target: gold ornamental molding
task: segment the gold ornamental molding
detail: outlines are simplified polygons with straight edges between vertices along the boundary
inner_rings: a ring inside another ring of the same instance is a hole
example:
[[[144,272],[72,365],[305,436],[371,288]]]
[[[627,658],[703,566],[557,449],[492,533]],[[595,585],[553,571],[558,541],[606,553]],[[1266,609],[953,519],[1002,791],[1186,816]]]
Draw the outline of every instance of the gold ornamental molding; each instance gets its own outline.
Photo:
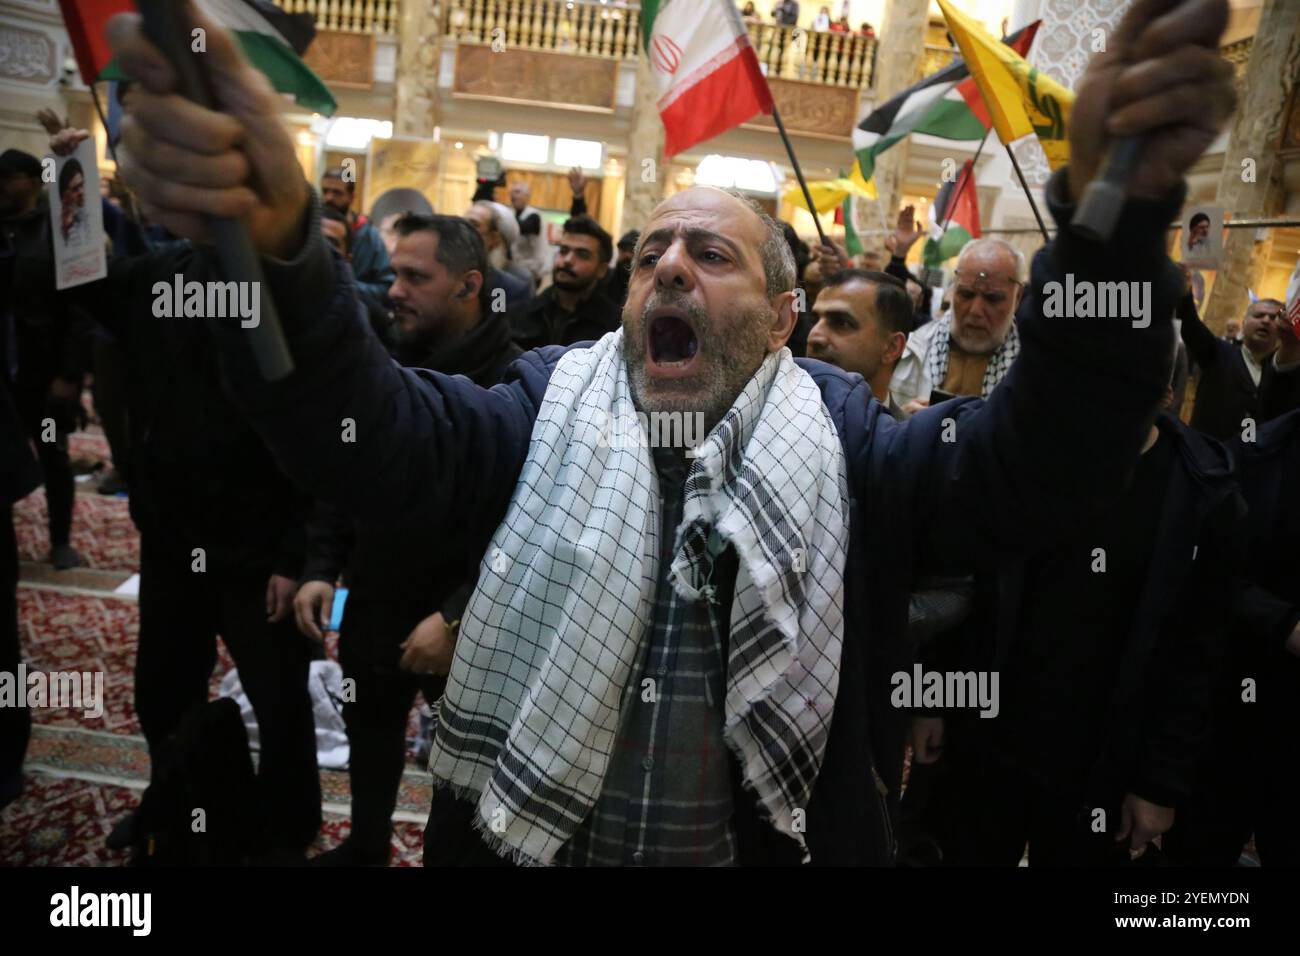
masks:
[[[506,49],[498,53],[489,46],[461,43],[456,48],[456,62],[453,92],[457,97],[608,113],[614,112],[618,60],[536,50]]]
[[[376,40],[374,34],[319,30],[308,49],[304,61],[326,84],[337,88],[371,90],[374,84],[373,70]]]
[[[850,140],[857,117],[859,92],[856,88],[832,87],[821,83],[773,78],[768,81],[776,105],[789,132],[817,138],[840,140]],[[760,115],[744,126],[774,131],[775,125],[768,115]]]

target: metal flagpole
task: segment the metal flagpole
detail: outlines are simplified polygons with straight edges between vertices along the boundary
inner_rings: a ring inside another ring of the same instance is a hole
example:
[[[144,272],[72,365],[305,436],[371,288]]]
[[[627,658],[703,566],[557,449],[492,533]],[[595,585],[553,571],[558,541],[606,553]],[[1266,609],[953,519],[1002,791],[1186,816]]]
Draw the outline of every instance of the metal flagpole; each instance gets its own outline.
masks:
[[[828,246],[832,245],[824,232],[799,163],[796,157],[778,110],[773,103],[772,116],[791,162],[808,209],[814,221],[821,243]]]
[[[1009,144],[1003,144],[1011,161],[1026,197],[1032,209],[1040,231],[1045,242],[1050,241],[1044,221],[1038,208],[1032,196],[1022,171]]]

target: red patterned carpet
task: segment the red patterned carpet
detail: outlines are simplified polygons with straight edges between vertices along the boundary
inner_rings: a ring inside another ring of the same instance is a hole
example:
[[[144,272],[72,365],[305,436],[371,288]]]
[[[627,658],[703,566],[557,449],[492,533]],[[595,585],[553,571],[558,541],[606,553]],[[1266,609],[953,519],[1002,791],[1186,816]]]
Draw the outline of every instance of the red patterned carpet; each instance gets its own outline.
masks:
[[[72,540],[90,568],[56,573],[45,563],[49,550],[44,492],[39,489],[14,507],[20,559],[27,562],[19,592],[20,638],[30,670],[91,672],[104,674],[104,713],[97,717],[66,709],[38,708],[33,711],[33,733],[25,769],[25,793],[0,814],[0,866],[115,866],[127,863],[127,854],[107,851],[103,840],[116,821],[134,806],[150,775],[148,755],[131,702],[139,617],[136,600],[111,594],[113,588],[139,567],[139,538],[129,518],[127,499],[95,495],[96,478],[78,482]],[[393,865],[420,865],[423,823],[430,800],[427,773],[411,763],[399,792],[393,842]],[[349,786],[346,772],[321,771],[325,823],[311,853],[336,846],[348,833]],[[79,470],[108,461],[107,444],[100,433],[73,434],[69,448]],[[234,665],[220,643],[219,660],[210,684],[214,698],[221,679]],[[336,634],[326,640],[326,654],[337,660]]]

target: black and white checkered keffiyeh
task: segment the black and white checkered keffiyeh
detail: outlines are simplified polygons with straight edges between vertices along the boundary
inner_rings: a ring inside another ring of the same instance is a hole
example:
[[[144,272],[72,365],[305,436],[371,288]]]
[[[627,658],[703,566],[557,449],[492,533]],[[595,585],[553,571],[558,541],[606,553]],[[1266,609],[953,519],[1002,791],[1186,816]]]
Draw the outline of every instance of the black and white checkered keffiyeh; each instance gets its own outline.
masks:
[[[551,377],[514,496],[481,566],[478,584],[465,614],[428,764],[436,783],[478,803],[477,824],[490,846],[522,863],[548,864],[579,827],[599,796],[619,725],[619,704],[649,625],[658,573],[659,489],[649,450],[642,443],[607,441],[609,418],[634,415],[620,331],[562,357]],[[730,617],[724,737],[740,762],[745,782],[777,829],[803,843],[801,821],[824,754],[838,682],[843,632],[843,576],[848,537],[847,481],[842,447],[814,382],[784,350],[769,356],[701,446],[689,470],[672,574],[676,591],[689,599],[711,599],[710,556],[728,542],[740,559]]]
[[[982,379],[981,398],[986,399],[1006,375],[1019,352],[1020,347],[1017,323],[1013,319],[1003,342],[991,355]],[[933,335],[926,359],[928,367],[929,378],[933,388],[941,389],[947,375],[953,314],[949,313],[933,321],[939,326]]]

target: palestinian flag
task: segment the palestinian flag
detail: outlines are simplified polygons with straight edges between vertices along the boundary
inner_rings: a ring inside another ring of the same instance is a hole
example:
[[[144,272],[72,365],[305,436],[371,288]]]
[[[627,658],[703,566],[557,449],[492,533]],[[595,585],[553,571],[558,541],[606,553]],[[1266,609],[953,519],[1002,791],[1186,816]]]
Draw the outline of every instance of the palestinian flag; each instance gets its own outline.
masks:
[[[774,102],[743,23],[732,0],[643,0],[641,7],[644,46],[658,92],[657,104],[665,129],[665,155],[670,157],[747,121],[760,113],[771,113]]]
[[[957,255],[966,243],[981,236],[977,195],[975,190],[973,160],[967,159],[955,181],[946,183],[940,190],[931,209],[931,234],[923,249],[923,263],[926,268],[935,269],[940,267],[941,263]]]
[[[268,0],[194,0],[195,4],[213,21],[233,32],[252,63],[267,76],[278,91],[290,95],[304,108],[331,115],[338,106],[327,86],[301,59],[316,34],[314,22],[310,14],[288,14]],[[83,80],[89,85],[102,80],[124,80],[125,76],[112,61],[112,54],[104,34],[107,19],[118,13],[134,11],[132,0],[59,0],[64,19]]]
[[[864,178],[871,179],[876,156],[911,133],[922,133],[950,140],[982,140],[992,126],[992,119],[977,85],[964,60],[957,58],[948,66],[893,97],[866,117],[854,132],[853,143]],[[1001,41],[1023,56],[1027,54],[1041,21],[1036,21]]]

